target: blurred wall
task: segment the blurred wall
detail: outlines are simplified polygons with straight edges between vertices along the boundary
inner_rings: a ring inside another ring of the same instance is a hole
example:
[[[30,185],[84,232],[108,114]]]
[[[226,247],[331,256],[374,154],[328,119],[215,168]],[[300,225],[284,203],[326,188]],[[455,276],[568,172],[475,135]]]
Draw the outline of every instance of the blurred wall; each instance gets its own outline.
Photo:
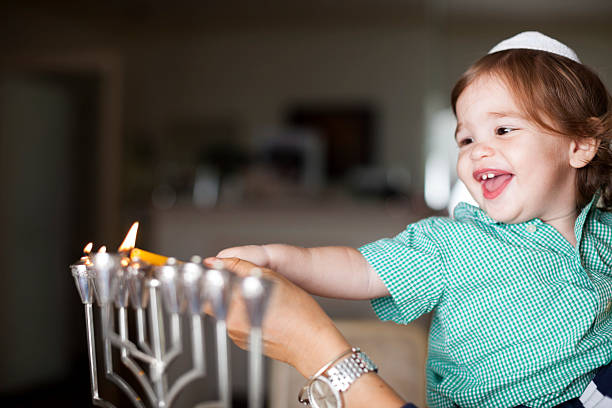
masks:
[[[114,54],[121,60],[123,76],[123,138],[148,136],[153,144],[173,122],[198,118],[230,117],[240,124],[241,134],[251,145],[256,145],[267,128],[280,125],[288,104],[299,102],[371,102],[380,116],[376,132],[375,163],[384,166],[401,165],[409,169],[417,189],[422,187],[424,102],[434,93],[438,105],[447,103],[453,83],[465,68],[499,40],[522,30],[536,29],[557,37],[575,48],[586,63],[592,65],[608,83],[612,82],[612,54],[608,52],[612,31],[606,19],[612,12],[597,1],[596,14],[589,14],[588,1],[579,17],[568,14],[550,2],[550,10],[542,7],[531,14],[526,3],[520,11],[495,14],[495,1],[463,9],[460,2],[391,1],[373,2],[361,0],[339,6],[322,0],[309,6],[272,1],[258,7],[238,1],[197,6],[197,2],[179,2],[171,6],[155,2],[113,3],[80,8],[63,3],[53,6],[9,6],[0,18],[0,41],[6,57],[23,54],[75,54],[102,51]]]
[[[240,29],[231,32],[195,34],[187,36],[153,37],[153,41],[133,44],[126,56],[126,132],[144,131],[158,136],[168,124],[177,119],[193,117],[231,117],[238,121],[252,144],[260,142],[265,129],[282,124],[288,104],[301,102],[326,103],[370,102],[381,115],[379,128],[376,132],[377,139],[376,163],[412,163],[405,158],[416,158],[414,147],[419,145],[421,114],[420,103],[424,90],[425,65],[421,62],[425,59],[424,45],[420,40],[422,27],[410,25],[406,27],[298,28],[285,27],[251,31]],[[418,172],[418,160],[411,170]]]

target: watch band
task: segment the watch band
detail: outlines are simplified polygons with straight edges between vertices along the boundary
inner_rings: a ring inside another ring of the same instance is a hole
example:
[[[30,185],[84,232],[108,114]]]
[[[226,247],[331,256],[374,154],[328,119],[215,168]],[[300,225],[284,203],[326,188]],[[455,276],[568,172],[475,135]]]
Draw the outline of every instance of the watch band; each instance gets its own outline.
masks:
[[[354,348],[352,354],[329,368],[325,373],[334,388],[341,392],[345,392],[355,380],[365,373],[372,372],[377,372],[377,368],[370,358],[358,348]]]
[[[327,383],[332,390],[332,393],[339,397],[340,393],[345,391],[361,376],[369,372],[376,372],[379,370],[369,357],[358,348],[353,348],[342,353],[337,357],[325,365],[307,381],[298,394],[298,401],[307,405],[311,404],[313,396],[317,391],[314,387],[323,383]],[[342,407],[342,401],[338,401],[337,407]],[[314,406],[319,406],[315,402]]]

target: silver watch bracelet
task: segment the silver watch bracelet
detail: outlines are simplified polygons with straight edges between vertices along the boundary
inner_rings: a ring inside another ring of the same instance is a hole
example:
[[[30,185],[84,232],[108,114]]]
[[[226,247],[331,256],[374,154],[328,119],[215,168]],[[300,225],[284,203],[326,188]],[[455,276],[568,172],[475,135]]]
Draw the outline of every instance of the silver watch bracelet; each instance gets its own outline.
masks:
[[[338,363],[340,363],[347,355],[351,355],[354,358],[359,358],[360,353],[373,367],[368,370],[363,364],[360,364],[361,369],[366,369],[363,373],[372,372],[377,372],[378,370],[376,366],[369,359],[358,347],[353,347],[353,348],[346,350],[320,368],[315,374],[310,377],[304,386],[303,386],[298,395],[298,401],[303,404],[307,405],[311,402],[306,398],[304,398],[304,394],[308,394],[308,389],[315,380],[327,371],[328,371]],[[353,378],[349,383],[339,387],[339,391],[346,391],[346,390],[352,381],[361,376],[361,373],[354,372],[357,378]],[[331,380],[339,386],[338,382],[343,383],[342,378],[335,377],[340,381]]]
[[[308,387],[316,378],[322,374],[328,369],[339,361],[347,355],[352,354],[361,349],[355,348],[354,347],[344,351],[324,365],[314,374],[311,376],[309,378],[305,385],[303,386],[298,395],[298,401],[303,404],[307,404],[308,400],[303,399],[303,395],[307,392]]]

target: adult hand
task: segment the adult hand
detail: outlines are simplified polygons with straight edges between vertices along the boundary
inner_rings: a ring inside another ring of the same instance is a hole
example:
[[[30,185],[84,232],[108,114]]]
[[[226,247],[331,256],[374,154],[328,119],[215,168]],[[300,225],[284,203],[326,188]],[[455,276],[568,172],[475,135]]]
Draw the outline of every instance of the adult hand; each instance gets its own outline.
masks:
[[[260,268],[264,276],[273,281],[274,285],[263,322],[263,334],[264,352],[268,357],[292,364],[304,377],[310,377],[324,365],[344,351],[350,348],[349,344],[315,300],[307,293],[276,272],[265,268]],[[368,373],[357,380],[342,396],[347,408],[397,408],[404,405],[404,400],[397,394],[376,374]],[[227,320],[229,337],[240,347],[246,349],[248,345],[249,323],[244,302],[240,296],[233,296]],[[240,276],[247,276],[256,265],[237,258],[223,258],[224,267]],[[205,261],[212,264],[215,260],[210,258]]]
[[[264,276],[274,282],[274,287],[271,293],[263,323],[263,331],[264,353],[271,358],[291,364],[304,376],[308,377],[315,373],[319,368],[342,352],[350,348],[349,344],[315,300],[307,293],[276,272],[261,267]],[[248,349],[249,323],[244,302],[240,296],[233,296],[227,320],[229,337],[241,348]],[[224,258],[224,267],[240,276],[246,276],[257,266],[250,262],[236,258]],[[212,263],[215,259],[207,259],[206,263]]]

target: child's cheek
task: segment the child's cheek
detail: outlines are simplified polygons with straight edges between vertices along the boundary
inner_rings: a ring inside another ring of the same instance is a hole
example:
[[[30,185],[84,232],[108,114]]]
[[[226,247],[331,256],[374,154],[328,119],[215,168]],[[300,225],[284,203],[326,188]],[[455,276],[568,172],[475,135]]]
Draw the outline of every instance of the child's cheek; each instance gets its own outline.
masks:
[[[467,157],[465,150],[458,152],[458,157],[456,165],[456,171],[459,178],[463,183],[467,185],[471,176],[470,173],[469,165]]]

